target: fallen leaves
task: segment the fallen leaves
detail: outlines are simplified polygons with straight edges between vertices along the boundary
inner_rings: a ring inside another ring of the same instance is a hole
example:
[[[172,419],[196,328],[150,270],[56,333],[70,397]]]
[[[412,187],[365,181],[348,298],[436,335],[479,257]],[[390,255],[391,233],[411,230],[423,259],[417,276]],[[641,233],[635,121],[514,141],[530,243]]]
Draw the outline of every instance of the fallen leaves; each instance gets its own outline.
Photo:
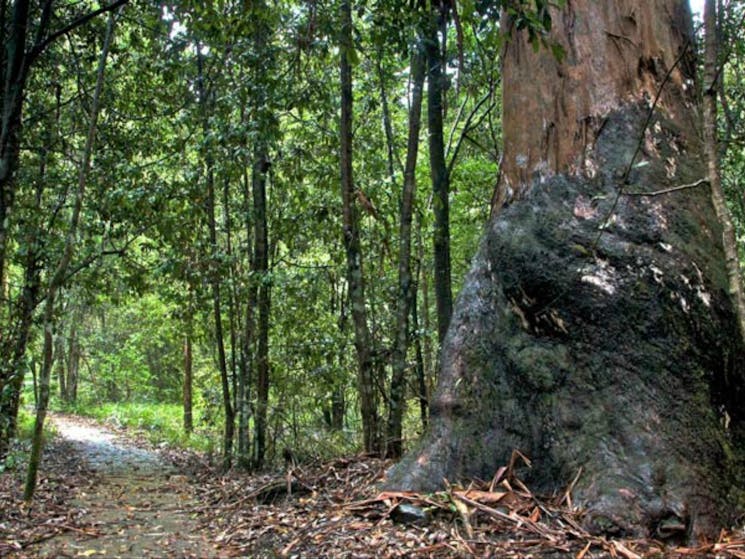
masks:
[[[123,481],[110,503],[119,508],[127,518],[115,527],[101,517],[103,511],[71,506],[72,496],[94,498],[99,489],[92,485],[89,472],[81,470],[74,453],[61,450],[47,454],[53,462],[46,465],[38,503],[29,508],[22,505],[9,475],[0,476],[0,557],[34,557],[33,544],[62,534],[73,535],[76,544],[65,548],[65,557],[132,556],[134,542],[132,534],[157,540],[160,550],[182,549],[175,556],[198,556],[186,551],[191,540],[200,541],[224,557],[236,556],[307,557],[499,557],[505,559],[609,558],[630,559],[715,557],[723,559],[745,559],[745,541],[736,534],[723,533],[717,542],[690,548],[670,546],[656,540],[614,539],[594,536],[582,528],[582,513],[573,503],[572,492],[581,472],[559,494],[547,500],[533,494],[516,474],[516,465],[529,462],[519,452],[487,482],[475,482],[465,487],[445,483],[445,490],[429,494],[400,491],[379,491],[391,462],[360,456],[293,468],[276,474],[251,475],[241,472],[218,473],[197,457],[173,453],[179,466],[158,491],[145,492],[136,500],[126,500],[133,481]],[[193,518],[183,534],[174,524],[175,513]],[[118,529],[122,548],[103,543]]]
[[[350,458],[293,470],[292,478],[309,489],[306,495],[284,495],[271,504],[262,504],[258,499],[262,489],[287,480],[286,473],[274,477],[233,473],[228,476],[203,475],[195,489],[211,501],[198,510],[202,526],[247,555],[290,557],[322,556],[335,557],[498,557],[506,559],[551,558],[597,559],[602,558],[626,559],[712,557],[745,559],[745,541],[727,541],[724,536],[719,543],[694,549],[672,547],[655,540],[621,540],[593,536],[582,528],[582,511],[572,506],[571,492],[581,472],[568,485],[566,491],[551,499],[543,500],[534,495],[515,474],[516,462],[526,460],[517,454],[510,464],[500,469],[489,483],[474,483],[467,487],[447,485],[444,491],[428,494],[400,491],[381,491],[377,489],[391,463],[365,457]],[[427,516],[425,522],[412,510],[417,509]]]

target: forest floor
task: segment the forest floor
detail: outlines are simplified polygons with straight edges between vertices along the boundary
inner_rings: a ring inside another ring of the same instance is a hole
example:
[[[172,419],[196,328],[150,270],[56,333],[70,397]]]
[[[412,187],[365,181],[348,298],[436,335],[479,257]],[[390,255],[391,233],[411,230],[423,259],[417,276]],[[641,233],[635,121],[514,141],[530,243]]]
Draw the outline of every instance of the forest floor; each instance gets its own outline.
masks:
[[[263,557],[448,557],[556,558],[592,559],[610,557],[630,559],[654,557],[713,557],[745,559],[745,542],[724,533],[720,542],[695,548],[677,547],[653,540],[615,540],[590,536],[581,527],[579,513],[571,508],[571,483],[566,493],[553,501],[536,499],[514,474],[513,467],[500,468],[491,482],[468,488],[449,487],[446,491],[428,495],[380,491],[379,485],[391,463],[364,457],[341,458],[330,462],[299,466],[290,464],[283,473],[255,475],[232,471],[224,476],[197,455],[152,447],[141,437],[71,416],[55,415],[51,418],[59,435],[47,446],[36,499],[29,507],[20,500],[22,472],[0,474],[0,556],[18,559],[64,557],[180,558]]]

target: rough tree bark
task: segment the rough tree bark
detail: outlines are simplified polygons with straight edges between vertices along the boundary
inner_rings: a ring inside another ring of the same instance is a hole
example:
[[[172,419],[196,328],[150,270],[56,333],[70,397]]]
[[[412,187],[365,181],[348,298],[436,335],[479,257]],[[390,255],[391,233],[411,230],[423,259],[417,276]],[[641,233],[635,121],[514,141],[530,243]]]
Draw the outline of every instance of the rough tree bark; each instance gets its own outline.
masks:
[[[694,97],[690,13],[685,0],[575,0],[553,14],[551,39],[561,43],[567,56],[560,62],[546,48],[535,54],[524,36],[513,35],[505,51],[503,97],[505,148],[500,199],[509,203],[490,222],[463,288],[443,350],[440,384],[431,407],[431,427],[420,449],[406,458],[390,475],[390,487],[424,490],[461,478],[488,478],[518,449],[534,460],[526,479],[538,492],[562,490],[581,468],[573,501],[586,509],[585,525],[598,532],[666,536],[684,540],[713,535],[731,520],[740,498],[735,477],[743,445],[743,348],[728,287],[720,226],[710,200]]]

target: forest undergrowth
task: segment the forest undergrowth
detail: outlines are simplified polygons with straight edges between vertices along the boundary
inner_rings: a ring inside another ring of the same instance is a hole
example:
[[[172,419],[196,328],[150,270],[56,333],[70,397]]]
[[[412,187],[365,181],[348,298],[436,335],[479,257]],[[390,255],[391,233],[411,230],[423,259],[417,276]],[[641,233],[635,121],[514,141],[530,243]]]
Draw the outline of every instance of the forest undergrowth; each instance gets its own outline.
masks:
[[[444,491],[425,495],[406,492],[386,492],[379,489],[392,462],[360,455],[307,464],[296,464],[289,458],[285,469],[257,475],[235,470],[223,474],[199,453],[154,445],[131,430],[103,428],[92,421],[61,415],[63,424],[46,452],[38,492],[32,505],[22,503],[22,467],[0,474],[0,556],[19,559],[34,557],[195,557],[210,554],[216,557],[408,557],[601,558],[702,557],[745,558],[745,537],[740,533],[721,532],[720,541],[689,548],[655,539],[615,539],[592,536],[582,528],[582,511],[573,508],[570,479],[564,492],[549,498],[538,498],[520,479],[520,473],[530,462],[518,453],[489,480],[464,487],[449,485]],[[65,439],[70,423],[77,429],[78,440]],[[91,446],[79,438],[90,436],[102,439]],[[104,449],[110,440],[114,451]]]

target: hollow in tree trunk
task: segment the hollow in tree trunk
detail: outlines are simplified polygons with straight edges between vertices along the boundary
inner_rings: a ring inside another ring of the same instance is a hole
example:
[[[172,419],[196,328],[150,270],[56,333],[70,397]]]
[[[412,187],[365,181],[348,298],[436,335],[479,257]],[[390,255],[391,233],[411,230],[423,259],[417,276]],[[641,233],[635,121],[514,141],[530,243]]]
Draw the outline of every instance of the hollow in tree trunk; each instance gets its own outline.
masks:
[[[558,41],[566,54],[560,62],[547,48],[536,53],[520,33],[511,36],[504,58],[504,158],[499,200],[507,203],[490,221],[461,293],[443,349],[439,386],[432,403],[430,428],[421,446],[390,473],[389,487],[431,490],[447,479],[490,478],[516,448],[534,460],[526,480],[539,492],[559,491],[582,469],[572,497],[586,512],[583,522],[595,532],[676,537],[679,541],[713,536],[731,521],[738,503],[735,476],[743,444],[743,349],[728,285],[719,224],[710,200],[694,95],[690,13],[685,0],[575,0],[553,14],[550,41]]]

